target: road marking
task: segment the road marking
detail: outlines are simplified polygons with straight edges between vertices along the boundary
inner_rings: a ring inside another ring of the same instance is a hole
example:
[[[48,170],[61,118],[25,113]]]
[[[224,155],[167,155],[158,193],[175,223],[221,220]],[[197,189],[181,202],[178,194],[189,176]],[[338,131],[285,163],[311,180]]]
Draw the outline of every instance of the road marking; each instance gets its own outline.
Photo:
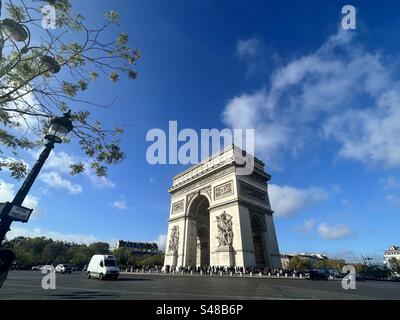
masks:
[[[192,294],[188,293],[154,292],[129,291],[111,290],[106,289],[86,288],[62,287],[57,286],[56,292],[59,289],[70,290],[93,291],[115,293],[127,294],[158,295],[177,295],[181,296],[204,297],[210,298],[211,297],[227,299],[242,299],[249,300],[253,299],[260,300],[308,300],[310,299],[290,298],[283,298],[259,296],[236,296],[228,295]],[[43,290],[41,287],[32,285],[21,284],[17,284],[13,283],[12,285],[15,286],[37,288]],[[12,281],[7,281],[7,284],[10,285]]]

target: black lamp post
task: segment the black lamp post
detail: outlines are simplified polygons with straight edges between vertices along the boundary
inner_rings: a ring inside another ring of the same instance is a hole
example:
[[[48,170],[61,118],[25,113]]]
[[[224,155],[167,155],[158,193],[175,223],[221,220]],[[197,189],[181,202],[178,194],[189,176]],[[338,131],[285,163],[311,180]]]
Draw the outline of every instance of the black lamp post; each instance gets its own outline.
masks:
[[[2,243],[13,221],[19,221],[26,222],[28,221],[31,210],[28,215],[24,217],[23,211],[29,209],[21,207],[23,202],[49,155],[51,151],[54,147],[55,143],[61,143],[67,134],[72,131],[73,127],[70,117],[70,110],[62,116],[53,118],[50,123],[50,127],[46,136],[47,143],[45,144],[45,148],[40,155],[37,161],[29,173],[24,182],[12,201],[4,204],[0,214],[1,221],[0,222],[0,244]],[[19,210],[22,214],[17,215]]]

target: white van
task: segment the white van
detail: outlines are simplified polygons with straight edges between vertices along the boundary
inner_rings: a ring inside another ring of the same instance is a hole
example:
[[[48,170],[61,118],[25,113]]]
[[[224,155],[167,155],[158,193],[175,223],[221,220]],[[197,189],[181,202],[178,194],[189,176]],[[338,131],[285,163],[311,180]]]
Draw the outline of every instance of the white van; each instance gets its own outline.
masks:
[[[119,273],[119,269],[115,257],[112,255],[94,255],[91,259],[87,269],[86,276],[89,280],[92,276],[101,280],[106,278],[110,278],[114,280],[118,279]]]

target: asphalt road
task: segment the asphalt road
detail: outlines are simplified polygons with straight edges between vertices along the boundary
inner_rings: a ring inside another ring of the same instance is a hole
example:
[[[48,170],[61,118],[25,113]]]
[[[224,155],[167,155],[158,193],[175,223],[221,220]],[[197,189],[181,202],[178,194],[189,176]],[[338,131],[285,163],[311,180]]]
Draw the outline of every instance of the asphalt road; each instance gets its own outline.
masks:
[[[39,272],[31,271],[11,271],[6,281],[0,291],[0,299],[12,299],[16,300],[33,299],[92,299],[101,299],[105,300],[120,299],[170,299],[174,300],[187,299],[191,300],[202,299],[208,300],[217,299],[225,299],[229,300],[244,299],[351,299],[400,299],[400,283],[392,282],[372,281],[358,282],[355,290],[343,290],[340,281],[318,281],[287,279],[278,279],[238,277],[198,276],[122,274],[117,281],[108,280],[102,281],[95,279],[86,279],[84,272],[78,272],[71,274],[56,274],[56,290],[43,290],[41,284],[43,275]]]

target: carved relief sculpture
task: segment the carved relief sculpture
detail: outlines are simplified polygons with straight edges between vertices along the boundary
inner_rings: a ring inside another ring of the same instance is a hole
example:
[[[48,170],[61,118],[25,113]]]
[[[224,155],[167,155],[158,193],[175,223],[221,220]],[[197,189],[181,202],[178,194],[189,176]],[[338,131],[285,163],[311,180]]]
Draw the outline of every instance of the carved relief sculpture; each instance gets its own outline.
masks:
[[[179,244],[179,226],[174,226],[171,231],[168,250],[174,252],[175,254],[178,250]]]
[[[218,246],[232,246],[233,240],[232,220],[232,216],[231,216],[224,211],[223,211],[220,216],[216,217],[217,221],[218,231],[218,236],[216,237],[218,241]]]

